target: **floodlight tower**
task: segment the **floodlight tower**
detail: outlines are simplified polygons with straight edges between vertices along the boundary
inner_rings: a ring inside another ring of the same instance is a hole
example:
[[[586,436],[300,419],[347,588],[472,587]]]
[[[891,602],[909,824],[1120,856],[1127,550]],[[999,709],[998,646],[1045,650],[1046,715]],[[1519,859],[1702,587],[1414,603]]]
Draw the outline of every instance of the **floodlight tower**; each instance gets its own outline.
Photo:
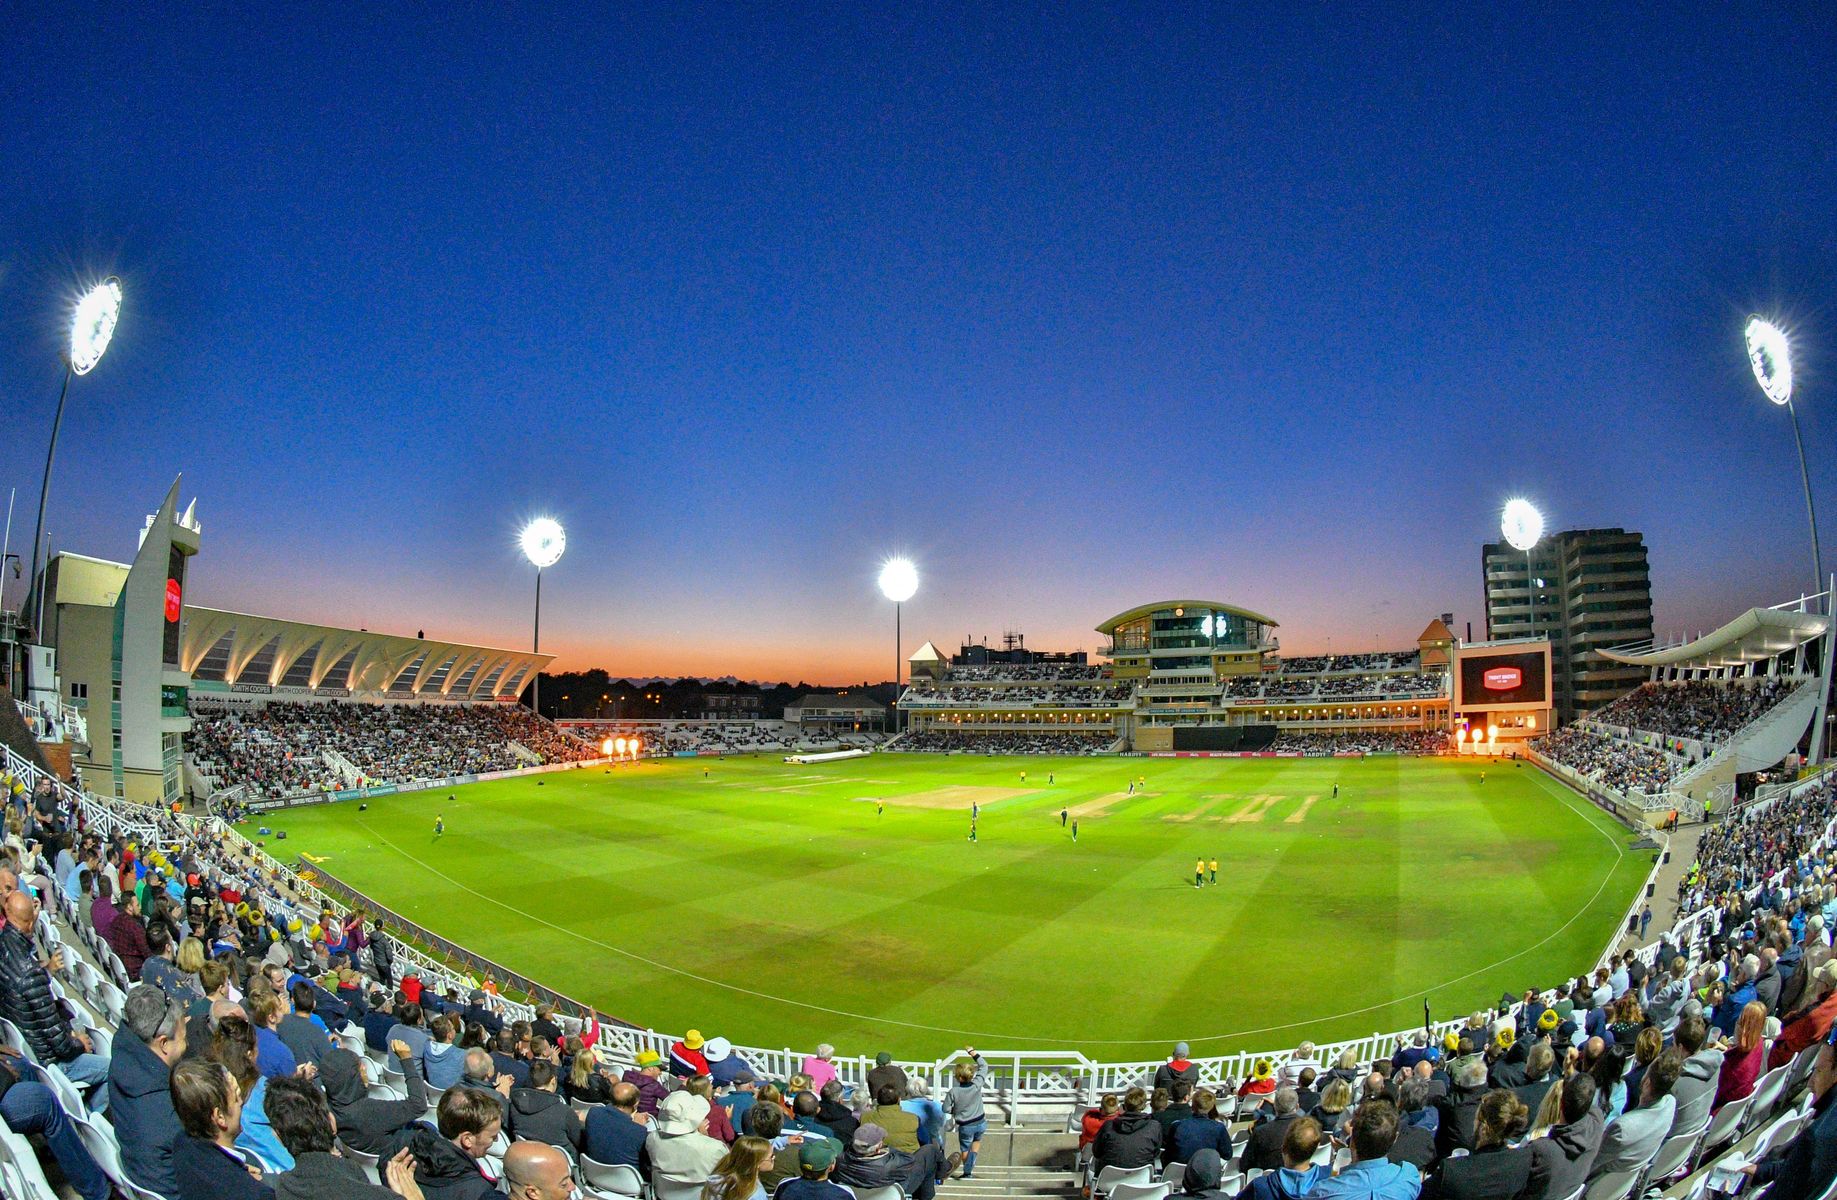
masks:
[[[897,704],[899,687],[902,679],[903,655],[901,620],[903,603],[915,594],[918,584],[918,574],[913,563],[904,557],[894,557],[883,564],[878,580],[879,586],[884,596],[895,603],[896,624],[893,720],[894,732],[898,733],[899,723]]]
[[[1793,377],[1789,341],[1783,330],[1773,323],[1759,316],[1751,316],[1745,328],[1745,339],[1749,358],[1756,380],[1766,397],[1775,404],[1786,408],[1790,416],[1798,455],[1811,535],[1814,570],[1814,595],[1824,592],[1828,586],[1822,568],[1814,505],[1800,428],[1793,402]],[[1826,612],[1832,611],[1827,599]]]
[[[1507,502],[1503,510],[1501,524],[1502,534],[1509,545],[1526,554],[1528,617],[1530,632],[1534,634],[1535,610],[1535,584],[1532,573],[1531,553],[1543,534],[1544,518],[1540,511],[1526,499],[1516,498]]]
[[[66,369],[55,413],[41,486],[29,581],[39,592],[39,613],[43,612],[43,590],[38,577],[46,509],[56,448],[69,387],[73,376],[86,375],[97,365],[108,348],[118,321],[123,294],[119,277],[109,276],[83,294],[74,307],[65,359]],[[36,621],[33,636],[42,636]]]
[[[563,554],[566,544],[565,531],[559,522],[550,517],[539,517],[529,522],[522,530],[519,540],[523,553],[536,568],[534,629],[532,649],[539,653],[540,613],[540,583],[543,569],[555,564]],[[538,663],[532,685],[532,711],[539,715],[539,699],[540,667]]]

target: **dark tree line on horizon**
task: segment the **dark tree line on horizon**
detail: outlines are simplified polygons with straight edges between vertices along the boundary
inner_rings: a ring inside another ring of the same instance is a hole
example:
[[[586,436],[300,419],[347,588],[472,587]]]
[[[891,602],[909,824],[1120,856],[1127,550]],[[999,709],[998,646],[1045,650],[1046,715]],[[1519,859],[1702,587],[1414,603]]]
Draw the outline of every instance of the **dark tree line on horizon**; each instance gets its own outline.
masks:
[[[549,718],[628,720],[665,719],[693,719],[709,716],[742,719],[781,719],[786,706],[809,694],[864,694],[884,704],[890,704],[896,696],[891,682],[853,684],[827,688],[803,682],[758,683],[700,679],[692,677],[643,683],[611,676],[605,669],[596,668],[584,671],[541,675],[540,685],[541,713]],[[529,691],[526,687],[523,698],[527,703]]]

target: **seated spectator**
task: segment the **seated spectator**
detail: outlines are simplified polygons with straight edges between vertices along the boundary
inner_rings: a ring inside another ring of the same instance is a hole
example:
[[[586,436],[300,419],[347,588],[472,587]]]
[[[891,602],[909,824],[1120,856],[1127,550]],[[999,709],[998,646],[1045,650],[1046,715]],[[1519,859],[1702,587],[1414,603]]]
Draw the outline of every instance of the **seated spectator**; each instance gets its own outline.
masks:
[[[917,1154],[919,1147],[919,1122],[917,1116],[901,1108],[902,1092],[898,1086],[890,1083],[882,1085],[875,1094],[876,1104],[861,1115],[860,1125],[874,1124],[880,1126],[890,1147],[908,1154]],[[838,1167],[838,1182],[841,1173]]]
[[[1810,1200],[1823,1195],[1837,1178],[1837,1103],[1831,1103],[1832,1088],[1837,1082],[1837,1052],[1828,1044],[1822,1048],[1811,1075],[1810,1090],[1817,1101],[1813,1106],[1814,1118],[1784,1149],[1776,1148],[1766,1159],[1743,1166],[1754,1188],[1765,1186],[1766,1191],[1755,1193],[1769,1200]]]
[[[1268,1058],[1258,1058],[1253,1064],[1250,1075],[1240,1087],[1238,1093],[1239,1098],[1270,1096],[1277,1090],[1273,1066]]]
[[[1157,1068],[1153,1087],[1171,1089],[1176,1080],[1184,1080],[1190,1087],[1197,1087],[1199,1080],[1199,1067],[1189,1058],[1190,1050],[1187,1042],[1182,1041],[1173,1045],[1171,1057]]]
[[[584,1155],[600,1163],[631,1166],[647,1179],[650,1173],[646,1142],[652,1117],[638,1111],[638,1091],[632,1084],[622,1081],[611,1088],[609,1103],[594,1108],[586,1114],[581,1149]]]
[[[1735,1023],[1732,1041],[1725,1053],[1715,1098],[1711,1106],[1712,1115],[1727,1104],[1751,1095],[1765,1060],[1765,1043],[1764,1032],[1767,1019],[1766,1006],[1755,999],[1745,1005]]]
[[[151,953],[145,926],[141,919],[140,901],[132,892],[124,892],[112,920],[108,922],[105,938],[111,948],[120,959],[130,981],[138,981],[141,969]]]
[[[1470,1056],[1455,1062],[1449,1094],[1438,1101],[1437,1158],[1446,1158],[1456,1149],[1474,1149],[1473,1132],[1480,1104],[1487,1091],[1487,1067],[1479,1056]]]
[[[832,1060],[835,1052],[834,1046],[827,1043],[821,1043],[816,1048],[815,1054],[804,1058],[799,1070],[811,1080],[811,1091],[820,1095],[825,1085],[832,1080],[838,1079]]]
[[[761,1181],[762,1175],[776,1162],[772,1143],[763,1138],[748,1136],[737,1140],[716,1168],[703,1192],[703,1200],[763,1200],[766,1193]]]
[[[50,1086],[35,1077],[36,1067],[4,1047],[0,1047],[0,1119],[17,1135],[40,1135],[72,1188],[83,1200],[110,1200],[113,1191],[108,1179],[85,1147]]]
[[[291,1051],[279,1036],[277,1030],[288,1008],[287,1001],[279,994],[266,991],[252,994],[248,1005],[251,1021],[255,1031],[258,1070],[265,1077],[294,1074],[299,1067]]]
[[[1588,1177],[1590,1181],[1621,1172],[1634,1172],[1642,1168],[1656,1153],[1668,1135],[1674,1121],[1676,1104],[1671,1093],[1680,1075],[1683,1063],[1682,1051],[1674,1047],[1660,1054],[1643,1074],[1637,1105],[1608,1125]]]
[[[708,1062],[701,1052],[705,1040],[698,1030],[690,1029],[683,1037],[673,1044],[669,1052],[668,1069],[670,1074],[685,1079],[701,1074],[708,1074]]]
[[[735,1080],[730,1090],[718,1100],[726,1111],[729,1125],[738,1130],[743,1129],[747,1114],[755,1103],[757,1092],[757,1081],[750,1072],[743,1072]],[[794,1112],[801,1120],[806,1119],[814,1122],[820,1102],[814,1093],[806,1091],[797,1094],[793,1100]],[[808,1113],[801,1107],[805,1102],[808,1097]],[[792,1122],[800,1128],[805,1127]]]
[[[6,895],[0,909],[7,919],[0,931],[0,1014],[14,1023],[40,1064],[55,1065],[73,1084],[91,1089],[87,1101],[92,1111],[106,1111],[110,1093],[101,1086],[110,1076],[110,1059],[93,1052],[93,1045],[87,1033],[72,1026],[52,989],[50,973],[40,961],[33,937],[39,918],[39,903],[24,889]]]
[[[864,1122],[846,1147],[835,1171],[835,1181],[853,1189],[871,1189],[897,1185],[913,1200],[932,1200],[937,1184],[947,1178],[962,1160],[960,1152],[945,1156],[941,1145],[936,1143],[921,1147],[913,1154],[890,1146],[886,1131],[873,1122]]]
[[[1604,1116],[1596,1101],[1595,1080],[1585,1072],[1577,1071],[1551,1092],[1557,1103],[1557,1121],[1546,1135],[1531,1140],[1531,1182],[1526,1194],[1560,1200],[1583,1186],[1597,1154],[1605,1128]]]
[[[1350,1122],[1353,1161],[1335,1177],[1321,1182],[1312,1194],[1325,1200],[1414,1200],[1421,1193],[1421,1177],[1414,1165],[1389,1162],[1388,1155],[1396,1138],[1399,1122],[1398,1110],[1388,1099],[1364,1101],[1354,1113]]]
[[[236,1137],[236,1145],[246,1158],[263,1164],[271,1174],[292,1169],[292,1159],[268,1126],[264,1104],[268,1077],[261,1075],[257,1065],[256,1032],[248,1020],[231,1016],[221,1020],[214,1035],[210,1057],[225,1066],[237,1080],[243,1099],[240,1130]]]
[[[1351,1085],[1343,1079],[1335,1079],[1322,1091],[1321,1100],[1309,1114],[1320,1124],[1324,1135],[1330,1138],[1339,1136],[1342,1124],[1350,1117],[1353,1092]]]
[[[1232,1139],[1229,1127],[1218,1111],[1215,1094],[1209,1089],[1201,1088],[1194,1092],[1190,1115],[1175,1122],[1166,1131],[1166,1161],[1191,1164],[1194,1155],[1203,1150],[1210,1150],[1221,1156],[1228,1156],[1232,1149]]]
[[[798,1177],[785,1179],[777,1185],[772,1194],[772,1200],[855,1200],[854,1192],[829,1181],[839,1155],[836,1145],[824,1138],[803,1142],[797,1153],[799,1172]]]
[[[1312,1117],[1293,1117],[1283,1125],[1279,1168],[1265,1171],[1241,1193],[1245,1200],[1299,1200],[1314,1193],[1322,1180],[1330,1177],[1330,1167],[1310,1162],[1321,1144],[1322,1130]]]
[[[187,1136],[175,1146],[174,1170],[177,1181],[176,1200],[273,1200],[274,1190],[262,1182],[261,1167],[247,1163],[233,1147],[240,1128],[242,1099],[236,1080],[223,1065],[209,1058],[184,1060],[172,1068],[170,1086],[174,1109]]]
[[[657,1051],[647,1048],[638,1051],[635,1057],[635,1066],[623,1073],[622,1080],[636,1088],[639,1097],[638,1111],[650,1115],[656,1114],[662,1101],[671,1093],[660,1078],[664,1072],[662,1057]]]
[[[316,1005],[315,990],[310,984],[302,982],[294,985],[290,992],[292,1003],[291,1010],[282,1015],[274,1031],[292,1054],[297,1064],[311,1063],[316,1066],[332,1048],[332,1043],[324,1028],[313,1017]]]
[[[819,1093],[821,1101],[817,1114],[818,1120],[830,1130],[837,1138],[845,1141],[851,1139],[860,1122],[843,1099],[843,1086],[839,1080],[833,1079],[824,1084]]]
[[[917,1118],[919,1124],[918,1139],[921,1145],[942,1142],[946,1114],[942,1103],[931,1098],[929,1087],[921,1080],[913,1080],[909,1085],[906,1096],[900,1101],[900,1107]]]
[[[411,1124],[397,1140],[397,1153],[406,1148],[415,1162],[414,1180],[427,1200],[491,1200],[499,1194],[492,1180],[478,1166],[502,1130],[501,1109],[487,1094],[473,1089],[455,1088],[442,1095],[437,1112],[437,1129],[431,1129],[424,1123]]]
[[[1673,1090],[1676,1108],[1672,1134],[1696,1131],[1705,1127],[1711,1118],[1711,1105],[1717,1093],[1725,1050],[1719,1045],[1707,1045],[1708,1029],[1706,1021],[1699,1013],[1686,1012],[1673,1032],[1674,1043],[1686,1056],[1679,1079]]]
[[[1532,1150],[1527,1145],[1513,1145],[1528,1126],[1531,1112],[1512,1090],[1496,1089],[1485,1094],[1476,1113],[1471,1154],[1442,1161],[1435,1186],[1436,1200],[1510,1200],[1524,1192],[1531,1178]]]
[[[1781,1033],[1770,1048],[1767,1066],[1772,1068],[1788,1064],[1807,1048],[1820,1042],[1828,1035],[1837,1016],[1837,959],[1826,959],[1812,974],[1811,987],[1814,994],[1798,1010],[1783,1017]]]
[[[405,1150],[378,1165],[389,1185],[381,1188],[371,1181],[369,1170],[334,1152],[335,1141],[343,1139],[345,1131],[328,1106],[326,1096],[309,1082],[297,1077],[282,1077],[269,1082],[264,1107],[276,1135],[296,1162],[294,1169],[276,1178],[273,1192],[278,1200],[396,1200],[400,1197],[411,1198],[420,1191],[414,1182],[414,1160]]]
[[[186,1135],[174,1109],[169,1087],[171,1069],[184,1058],[186,1031],[182,1006],[155,986],[142,984],[128,991],[122,1022],[114,1036],[108,1081],[109,1114],[116,1131],[124,1171],[136,1184],[170,1198],[179,1192],[174,1160],[178,1142]]]
[[[428,1089],[420,1073],[408,1070],[410,1051],[406,1043],[394,1042],[388,1049],[405,1067],[406,1100],[373,1099],[369,1095],[369,1061],[341,1048],[330,1051],[320,1063],[319,1074],[331,1112],[337,1117],[338,1136],[349,1148],[367,1154],[382,1155],[403,1128],[426,1115],[428,1104]]]
[[[540,1141],[520,1141],[512,1144],[506,1151],[503,1161],[505,1190],[512,1200],[567,1200],[577,1194],[573,1183],[571,1160],[558,1148]]]
[[[529,1086],[529,1063],[519,1056],[518,1029],[527,1027],[522,1021],[512,1026],[505,1026],[492,1037],[490,1050],[496,1072],[512,1076],[514,1088]],[[546,1058],[553,1064],[558,1064],[561,1058],[555,1048],[557,1043],[544,1038],[542,1042],[543,1048],[539,1053],[531,1041],[522,1041],[521,1046],[531,1059],[539,1057]]]
[[[582,1147],[583,1129],[581,1116],[572,1110],[559,1094],[555,1065],[543,1059],[530,1063],[528,1087],[511,1089],[509,1107],[509,1137],[516,1139],[541,1142],[578,1152]]]
[[[698,1186],[707,1180],[726,1153],[725,1145],[707,1134],[709,1103],[704,1099],[687,1092],[675,1092],[665,1098],[647,1136],[646,1147],[652,1166],[653,1180]]]
[[[489,1007],[487,993],[481,989],[473,989],[469,996],[467,1005],[458,1015],[462,1025],[480,1024],[489,1034],[495,1036],[504,1029],[504,1020]]]
[[[1156,1162],[1162,1150],[1162,1132],[1160,1124],[1147,1111],[1148,1095],[1140,1086],[1128,1090],[1122,1101],[1122,1111],[1113,1118],[1104,1122],[1092,1144],[1093,1161],[1097,1168],[1108,1166],[1131,1168],[1146,1166]]]
[[[387,1052],[391,1041],[389,1034],[396,1021],[394,999],[386,989],[378,988],[372,991],[370,998],[370,1009],[360,1020],[366,1046],[372,1051]]]
[[[457,1031],[454,1018],[441,1014],[429,1021],[429,1038],[423,1055],[422,1068],[430,1087],[436,1091],[444,1091],[459,1084],[465,1075],[465,1050],[456,1044]]]
[[[595,1105],[607,1103],[611,1098],[615,1086],[607,1071],[603,1069],[595,1049],[583,1046],[574,1052],[568,1070],[562,1081],[562,1092],[569,1101]]]
[[[729,1087],[741,1073],[757,1075],[751,1065],[734,1050],[729,1039],[722,1037],[709,1038],[702,1048],[703,1056],[709,1067],[708,1073],[716,1088]],[[809,1090],[813,1090],[816,1085],[813,1079]]]
[[[1273,1116],[1252,1128],[1240,1156],[1238,1167],[1241,1172],[1247,1173],[1251,1170],[1275,1171],[1282,1165],[1282,1149],[1290,1126],[1303,1116],[1298,1110],[1298,1095],[1293,1088],[1280,1088],[1273,1095]],[[1321,1128],[1318,1121],[1310,1117],[1318,1132]]]
[[[1439,1126],[1439,1112],[1430,1102],[1429,1082],[1415,1072],[1409,1072],[1392,1093],[1387,1085],[1381,1092],[1368,1089],[1367,1098],[1375,1094],[1385,1094],[1398,1105],[1400,1121],[1398,1135],[1388,1156],[1394,1162],[1406,1162],[1416,1167],[1425,1177],[1437,1160],[1436,1133]]]

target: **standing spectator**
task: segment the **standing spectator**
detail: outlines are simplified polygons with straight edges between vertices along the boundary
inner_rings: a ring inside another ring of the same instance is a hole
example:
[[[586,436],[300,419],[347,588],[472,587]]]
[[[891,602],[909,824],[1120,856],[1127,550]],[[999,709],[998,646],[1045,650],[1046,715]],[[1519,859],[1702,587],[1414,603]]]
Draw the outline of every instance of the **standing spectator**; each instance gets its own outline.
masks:
[[[884,1087],[890,1086],[894,1088],[897,1095],[904,1095],[910,1083],[904,1069],[893,1063],[891,1054],[883,1051],[877,1054],[875,1067],[870,1069],[866,1078],[868,1097],[877,1098]]]
[[[972,1178],[987,1123],[984,1096],[988,1075],[986,1064],[973,1048],[966,1048],[967,1059],[960,1059],[953,1068],[952,1084],[947,1091],[943,1105],[945,1114],[955,1122],[959,1147],[962,1156],[962,1178]]]
[[[143,965],[151,953],[146,930],[140,919],[140,901],[132,893],[124,893],[113,918],[109,922],[104,936],[111,948],[120,959],[130,981],[138,981]]]

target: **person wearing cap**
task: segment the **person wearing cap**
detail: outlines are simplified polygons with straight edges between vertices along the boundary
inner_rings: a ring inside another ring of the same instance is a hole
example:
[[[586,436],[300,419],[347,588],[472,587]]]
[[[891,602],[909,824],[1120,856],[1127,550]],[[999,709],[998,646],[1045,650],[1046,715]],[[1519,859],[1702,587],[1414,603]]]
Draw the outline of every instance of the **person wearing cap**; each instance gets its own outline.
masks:
[[[699,1030],[691,1029],[678,1041],[671,1046],[669,1054],[668,1070],[671,1075],[685,1079],[704,1074],[709,1074],[709,1064],[702,1052],[705,1040]]]
[[[481,1025],[494,1037],[503,1029],[504,1025],[502,1018],[489,1008],[487,993],[482,989],[475,988],[470,993],[468,1005],[461,1011],[460,1016],[466,1025],[475,1024]]]
[[[837,1145],[825,1139],[806,1140],[797,1151],[798,1177],[783,1179],[772,1193],[773,1200],[854,1200],[854,1194],[850,1189],[830,1181],[838,1159]]]
[[[1197,1087],[1199,1080],[1199,1067],[1189,1059],[1189,1046],[1185,1041],[1175,1043],[1170,1059],[1157,1068],[1153,1086],[1157,1088],[1167,1088],[1171,1093],[1173,1081],[1183,1078],[1190,1087]]]
[[[883,1086],[892,1085],[902,1097],[910,1083],[903,1069],[893,1062],[891,1054],[883,1051],[876,1054],[876,1065],[869,1070],[866,1079],[868,1097],[874,1098],[878,1097]]]
[[[876,1189],[897,1184],[911,1200],[931,1200],[937,1184],[947,1178],[962,1161],[962,1153],[944,1154],[941,1144],[934,1143],[919,1148],[916,1153],[899,1150],[889,1143],[887,1130],[869,1120],[860,1126],[844,1151],[835,1171],[836,1182],[853,1188]]]
[[[654,1115],[658,1113],[662,1101],[671,1093],[662,1080],[663,1070],[663,1057],[654,1049],[646,1048],[637,1051],[634,1067],[627,1070],[621,1076],[622,1082],[630,1084],[637,1090],[639,1096],[637,1110],[648,1115]]]
[[[707,1134],[710,1104],[702,1097],[689,1092],[674,1092],[662,1101],[646,1141],[646,1149],[651,1160],[654,1183],[668,1182],[683,1186],[702,1186],[726,1154],[725,1144]]]

